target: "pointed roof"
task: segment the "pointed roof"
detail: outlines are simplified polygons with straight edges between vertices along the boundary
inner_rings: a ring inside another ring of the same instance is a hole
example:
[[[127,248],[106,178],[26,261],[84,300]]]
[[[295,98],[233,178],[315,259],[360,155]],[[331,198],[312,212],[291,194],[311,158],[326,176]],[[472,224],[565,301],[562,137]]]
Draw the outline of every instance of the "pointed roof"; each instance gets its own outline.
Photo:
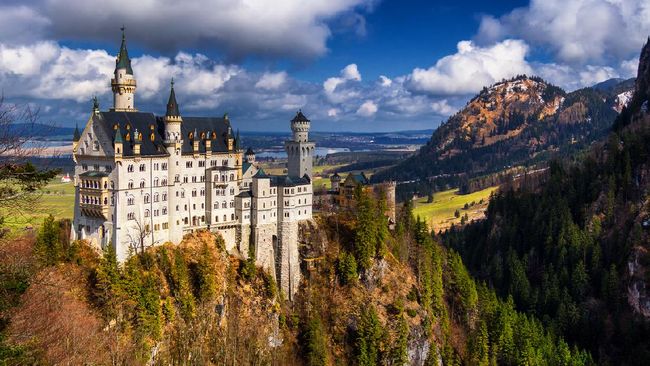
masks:
[[[180,116],[180,114],[177,101],[176,100],[174,88],[174,82],[172,77],[171,82],[171,89],[168,102],[167,105],[167,109],[166,116],[176,116],[174,117]]]
[[[253,177],[254,178],[269,178],[269,176],[264,172],[263,168],[260,168],[257,172]]]
[[[73,142],[76,142],[80,140],[80,132],[78,128],[78,125],[76,125],[75,128],[73,135]]]
[[[255,154],[251,147],[248,147],[248,148],[245,153],[245,155],[255,155]]]
[[[121,128],[117,127],[119,128],[116,131],[115,137],[114,139],[114,143],[123,143],[123,139],[121,131]]]
[[[128,52],[126,47],[125,28],[124,26],[121,27],[122,33],[122,40],[120,50],[118,56],[116,60],[116,70],[118,69],[125,68],[127,74],[133,75],[133,71],[131,65],[131,61],[128,55]]]
[[[299,110],[296,115],[291,121],[292,122],[310,122],[310,120],[303,114],[301,110]]]

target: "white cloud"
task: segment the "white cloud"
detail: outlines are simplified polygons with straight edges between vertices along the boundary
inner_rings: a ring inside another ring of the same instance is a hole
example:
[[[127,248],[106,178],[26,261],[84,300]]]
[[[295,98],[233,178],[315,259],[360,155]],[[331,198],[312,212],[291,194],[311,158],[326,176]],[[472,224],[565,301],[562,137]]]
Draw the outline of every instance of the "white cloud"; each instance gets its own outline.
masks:
[[[376,114],[378,110],[378,107],[376,103],[371,100],[367,100],[357,109],[356,113],[361,116],[366,117],[370,117]]]
[[[557,59],[564,62],[584,64],[617,61],[637,54],[650,30],[650,2],[645,0],[532,0],[527,7],[519,8],[497,19],[491,16],[486,16],[482,19],[477,38],[480,42],[487,43],[499,41],[505,38],[519,38],[531,44],[551,49]]]
[[[439,101],[434,101],[431,105],[432,109],[437,113],[444,116],[448,116],[455,112],[456,108],[452,107],[448,102],[446,99],[443,99]]]
[[[270,73],[264,73],[260,79],[259,79],[254,87],[269,90],[275,90],[282,86],[286,82],[287,78],[287,73],[283,71],[282,72]]]
[[[471,94],[479,91],[482,87],[493,83],[504,78],[519,74],[531,74],[532,70],[525,58],[528,52],[528,47],[525,42],[517,40],[506,40],[487,47],[479,47],[471,41],[460,41],[457,46],[457,53],[444,57],[437,61],[435,65],[427,69],[416,68],[409,76],[409,84],[415,90],[440,95],[448,95]]]
[[[390,86],[392,84],[392,80],[389,78],[383,75],[380,75],[380,85],[386,87]]]
[[[327,97],[331,102],[340,103],[352,98],[358,97],[359,93],[352,89],[338,88],[349,81],[361,81],[361,75],[359,72],[356,64],[350,64],[340,71],[340,77],[329,77],[323,84],[323,88]]]
[[[175,51],[183,47],[207,46],[219,49],[231,56],[261,55],[275,57],[311,57],[323,55],[327,51],[326,42],[332,33],[328,22],[343,14],[353,14],[359,24],[366,24],[361,12],[372,11],[372,0],[312,0],[307,2],[298,0],[275,0],[271,7],[266,0],[252,0],[140,1],[107,0],[98,2],[82,0],[34,0],[28,5],[7,5],[0,8],[0,28],[4,39],[22,37],[49,37],[84,40],[119,40],[119,25],[126,24],[129,39],[163,51]],[[7,20],[6,27],[1,20]]]
[[[328,117],[337,118],[339,113],[339,110],[335,108],[330,108],[329,110],[328,108],[327,115]]]

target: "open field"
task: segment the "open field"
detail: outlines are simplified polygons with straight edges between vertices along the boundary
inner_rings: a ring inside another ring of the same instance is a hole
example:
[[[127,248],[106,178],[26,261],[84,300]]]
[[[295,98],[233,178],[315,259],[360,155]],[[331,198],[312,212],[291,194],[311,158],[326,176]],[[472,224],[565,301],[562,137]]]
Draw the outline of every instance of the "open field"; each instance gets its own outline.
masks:
[[[491,187],[466,195],[459,195],[457,189],[440,192],[434,194],[432,203],[427,203],[427,197],[417,199],[414,203],[414,215],[419,216],[426,221],[430,228],[436,231],[447,229],[453,224],[459,224],[463,215],[467,214],[469,221],[483,218],[490,196],[498,187]],[[456,218],[454,214],[457,209],[460,213],[460,217]],[[469,207],[464,209],[466,203]]]
[[[74,202],[74,187],[72,183],[60,183],[60,177],[56,177],[46,186],[36,194],[40,196],[36,203],[35,207],[27,208],[21,212],[0,212],[5,218],[5,225],[13,230],[20,230],[30,226],[37,227],[41,225],[44,218],[51,214],[56,218],[67,218],[72,219]]]

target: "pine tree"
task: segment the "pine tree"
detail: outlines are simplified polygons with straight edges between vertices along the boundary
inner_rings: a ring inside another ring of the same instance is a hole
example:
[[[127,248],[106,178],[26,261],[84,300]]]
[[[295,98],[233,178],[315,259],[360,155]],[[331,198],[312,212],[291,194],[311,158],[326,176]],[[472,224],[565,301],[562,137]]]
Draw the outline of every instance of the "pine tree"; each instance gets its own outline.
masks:
[[[384,332],[376,312],[374,306],[370,305],[362,310],[358,326],[355,345],[357,352],[357,365],[362,366],[374,366],[380,364],[381,354],[381,343],[384,336]]]
[[[321,320],[318,315],[313,315],[306,323],[304,334],[305,343],[305,356],[308,366],[322,366],[327,365],[328,361],[327,352],[327,346],[324,332]]]

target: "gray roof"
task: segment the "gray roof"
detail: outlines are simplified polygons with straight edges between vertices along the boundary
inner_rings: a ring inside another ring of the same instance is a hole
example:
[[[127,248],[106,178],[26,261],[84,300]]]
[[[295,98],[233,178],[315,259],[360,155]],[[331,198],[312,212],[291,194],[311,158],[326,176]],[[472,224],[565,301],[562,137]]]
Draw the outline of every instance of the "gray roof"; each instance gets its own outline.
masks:
[[[291,177],[287,175],[283,175],[281,176],[271,176],[271,186],[292,187],[302,185],[310,184],[310,180],[306,175],[303,177]]]
[[[136,129],[142,134],[141,151],[141,156],[152,156],[169,155],[163,143],[164,133],[164,118],[156,116],[152,113],[136,112],[108,111],[94,115],[95,122],[104,129],[105,133],[115,142],[117,131],[121,131],[121,135],[117,139],[123,138],[123,156],[133,156],[133,134]],[[206,153],[206,147],[205,140],[200,138],[202,134],[211,140],[211,152],[227,152],[227,139],[230,122],[224,118],[202,117],[183,117],[181,128],[183,142],[181,150],[183,154],[192,154],[194,137],[199,139],[199,153]],[[131,138],[126,139],[127,132]],[[188,138],[192,132],[192,139]]]
[[[291,121],[292,122],[310,122],[310,120],[303,114],[301,110],[299,110],[296,115]]]

